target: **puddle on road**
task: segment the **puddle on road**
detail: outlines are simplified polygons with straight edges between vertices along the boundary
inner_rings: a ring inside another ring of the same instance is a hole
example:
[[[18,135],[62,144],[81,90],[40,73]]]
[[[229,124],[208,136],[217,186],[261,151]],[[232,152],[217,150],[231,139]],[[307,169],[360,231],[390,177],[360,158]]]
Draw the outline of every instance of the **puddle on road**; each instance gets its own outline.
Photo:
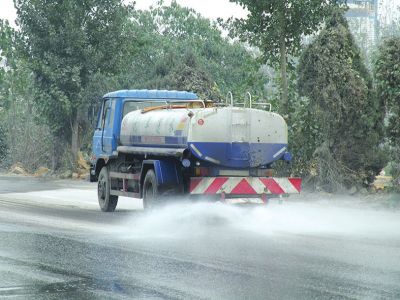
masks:
[[[383,238],[392,236],[400,237],[400,212],[380,209],[351,200],[334,200],[330,199],[310,202],[294,202],[286,201],[282,204],[273,201],[267,206],[259,206],[243,207],[217,203],[173,204],[129,220],[125,227],[130,229],[120,233],[122,238],[152,238],[184,238],[220,232],[250,233],[268,236],[280,234],[352,236]]]

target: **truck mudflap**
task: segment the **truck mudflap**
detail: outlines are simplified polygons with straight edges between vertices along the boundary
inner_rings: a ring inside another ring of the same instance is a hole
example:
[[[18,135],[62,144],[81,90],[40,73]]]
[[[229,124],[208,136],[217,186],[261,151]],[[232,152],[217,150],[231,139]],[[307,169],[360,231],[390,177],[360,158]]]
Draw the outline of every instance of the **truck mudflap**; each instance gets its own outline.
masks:
[[[288,178],[266,177],[191,177],[189,191],[191,195],[214,195],[221,194],[222,197],[231,195],[234,196],[242,195],[243,196],[247,195],[251,196],[262,195],[269,195],[298,194],[300,193],[302,180],[301,178]]]

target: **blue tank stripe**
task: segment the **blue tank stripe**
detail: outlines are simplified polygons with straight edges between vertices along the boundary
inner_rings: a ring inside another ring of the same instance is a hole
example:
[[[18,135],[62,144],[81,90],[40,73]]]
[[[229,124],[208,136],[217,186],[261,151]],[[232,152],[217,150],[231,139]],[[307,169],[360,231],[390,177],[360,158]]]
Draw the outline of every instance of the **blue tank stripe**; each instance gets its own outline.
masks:
[[[187,136],[141,136],[125,135],[121,135],[121,139],[124,143],[124,145],[129,146],[159,146],[163,147],[168,146],[172,146],[187,147]]]
[[[222,166],[237,168],[245,168],[256,167],[264,165],[268,165],[278,160],[283,156],[287,149],[287,144],[279,143],[223,143],[201,142],[189,142],[189,148],[193,154],[200,159],[204,160],[206,156],[215,160],[219,161]],[[192,144],[195,147],[191,147]]]

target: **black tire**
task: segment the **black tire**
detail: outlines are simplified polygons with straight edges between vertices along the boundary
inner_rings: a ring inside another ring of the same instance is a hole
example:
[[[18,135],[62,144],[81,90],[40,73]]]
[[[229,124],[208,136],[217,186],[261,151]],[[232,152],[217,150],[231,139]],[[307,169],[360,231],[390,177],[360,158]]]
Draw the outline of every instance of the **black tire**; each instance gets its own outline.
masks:
[[[98,199],[99,205],[102,211],[105,212],[111,212],[115,211],[118,201],[118,196],[112,195],[110,195],[110,187],[111,187],[108,167],[104,166],[101,170],[98,179]]]
[[[143,185],[143,206],[145,210],[150,210],[155,208],[160,205],[160,192],[158,187],[157,182],[156,176],[154,170],[150,169],[149,169],[146,174]]]

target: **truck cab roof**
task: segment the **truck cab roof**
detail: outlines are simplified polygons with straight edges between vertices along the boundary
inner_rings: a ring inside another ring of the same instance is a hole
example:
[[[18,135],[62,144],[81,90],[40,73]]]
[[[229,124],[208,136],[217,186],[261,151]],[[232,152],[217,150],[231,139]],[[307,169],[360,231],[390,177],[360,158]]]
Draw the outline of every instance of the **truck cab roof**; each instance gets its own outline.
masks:
[[[140,99],[141,101],[146,100],[166,99],[177,100],[196,100],[199,98],[195,93],[183,91],[179,91],[157,90],[151,90],[144,89],[140,90],[121,90],[108,93],[103,96],[103,98],[121,98]]]

